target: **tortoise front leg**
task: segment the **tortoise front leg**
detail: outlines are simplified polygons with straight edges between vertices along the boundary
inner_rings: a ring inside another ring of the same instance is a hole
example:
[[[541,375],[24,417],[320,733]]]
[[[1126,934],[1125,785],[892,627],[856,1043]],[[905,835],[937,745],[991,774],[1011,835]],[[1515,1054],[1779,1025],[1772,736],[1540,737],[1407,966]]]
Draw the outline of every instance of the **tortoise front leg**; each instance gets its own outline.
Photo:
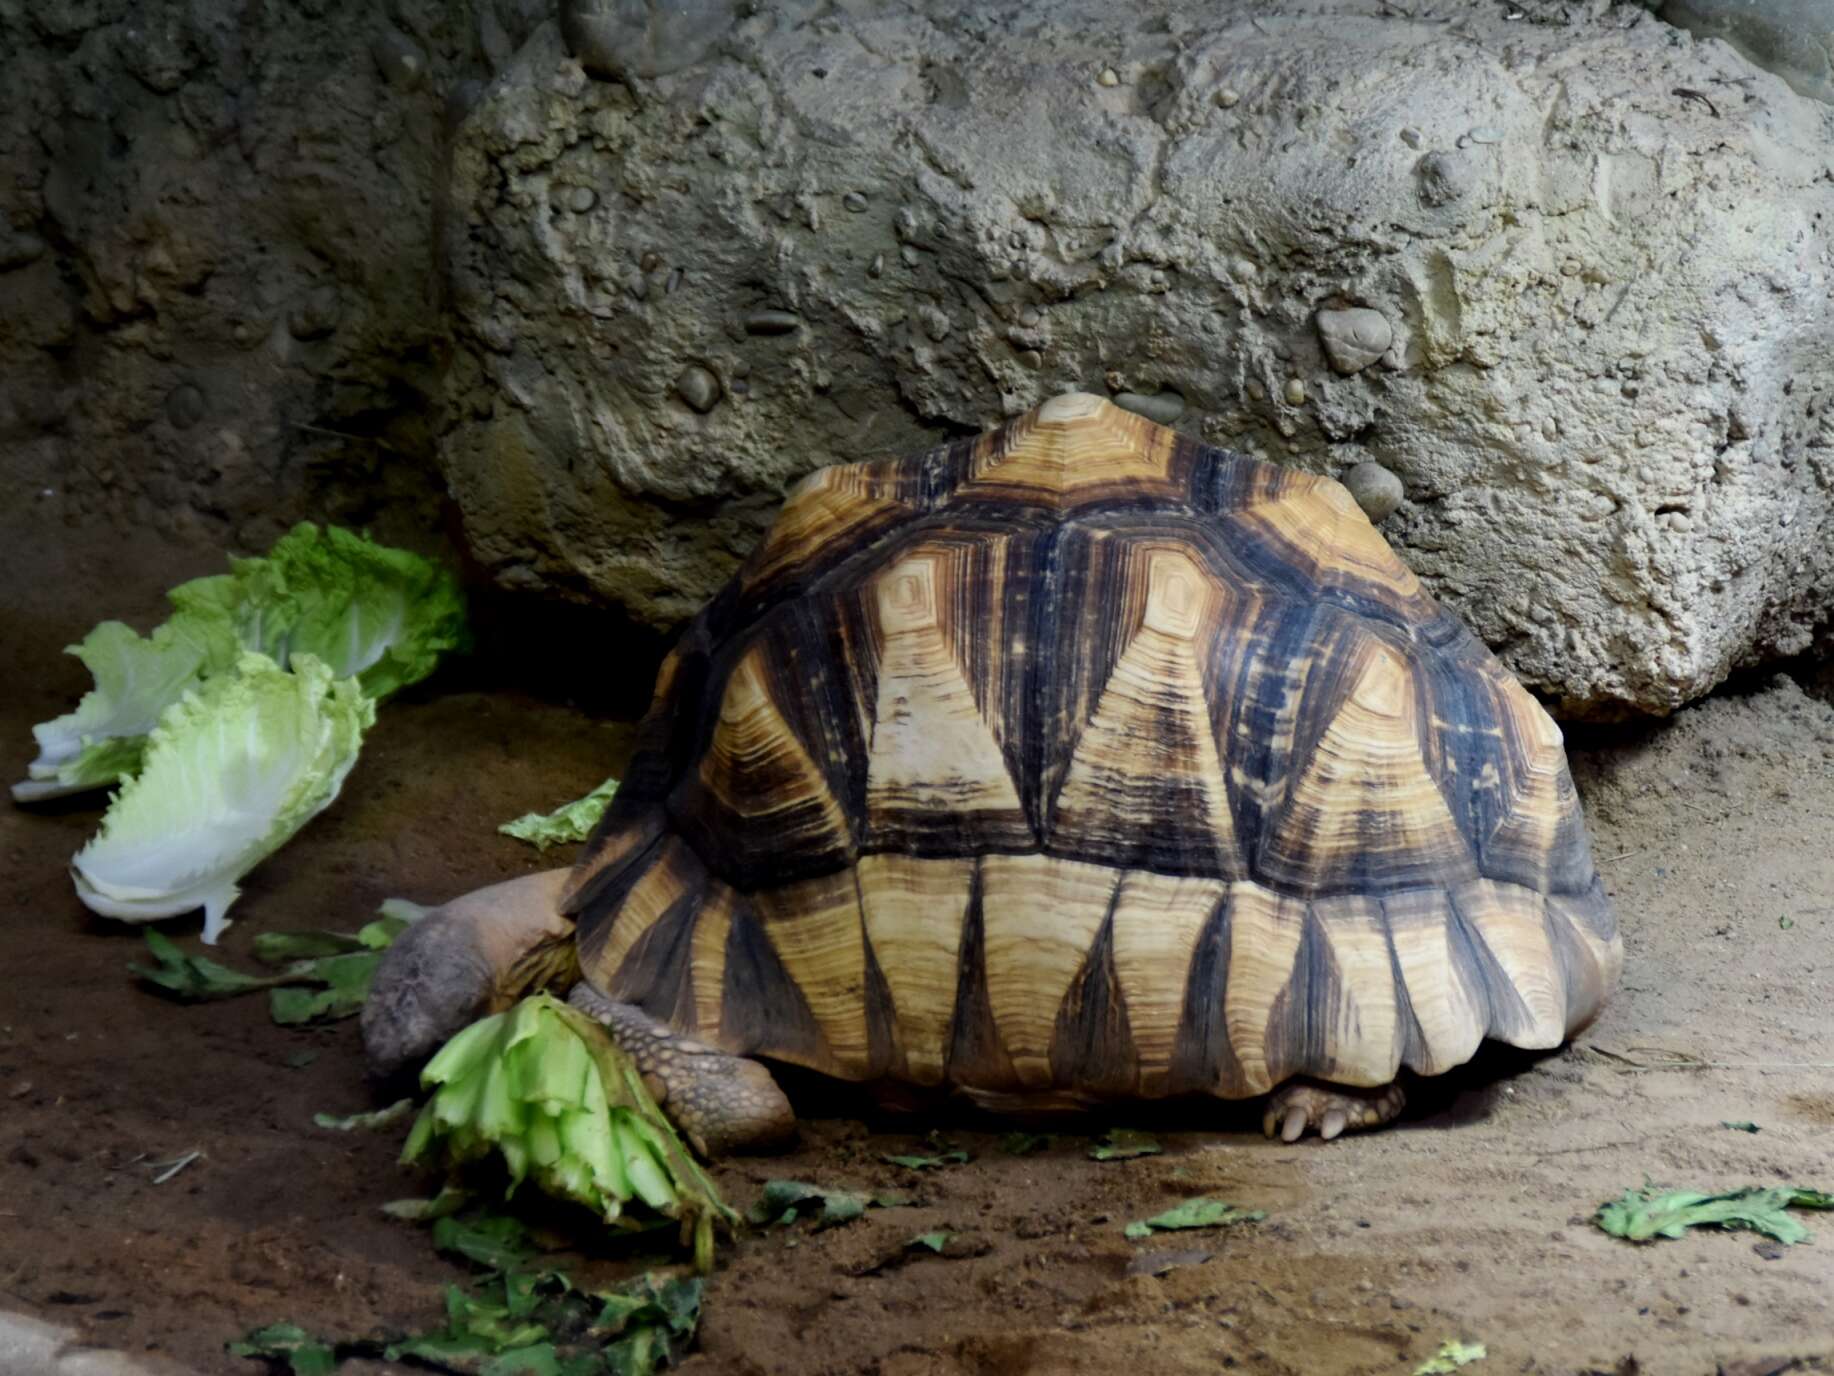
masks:
[[[633,1005],[612,1000],[582,981],[576,985],[568,1001],[606,1026],[616,1043],[637,1065],[649,1091],[669,1118],[703,1156],[766,1150],[785,1145],[797,1130],[793,1109],[767,1069],[757,1061],[726,1053],[679,1032]]]
[[[1275,1089],[1269,1096],[1263,1119],[1264,1133],[1271,1138],[1277,1133],[1288,1144],[1299,1139],[1309,1126],[1316,1129],[1322,1139],[1329,1141],[1344,1132],[1377,1127],[1397,1118],[1406,1101],[1399,1082],[1372,1088],[1363,1088],[1294,1079]]]
[[[573,922],[558,912],[559,899],[571,871],[560,868],[478,889],[432,910],[408,927],[383,955],[360,1020],[371,1070],[389,1077],[426,1059],[453,1035],[478,1018],[506,1009],[525,995],[546,986],[563,990],[579,979]]]

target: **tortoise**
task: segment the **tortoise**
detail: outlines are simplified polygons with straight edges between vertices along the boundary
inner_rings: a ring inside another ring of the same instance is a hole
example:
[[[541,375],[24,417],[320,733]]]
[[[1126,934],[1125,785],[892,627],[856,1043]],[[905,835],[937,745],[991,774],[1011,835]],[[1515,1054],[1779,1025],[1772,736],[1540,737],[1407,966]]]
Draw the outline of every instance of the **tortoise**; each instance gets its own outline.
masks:
[[[414,926],[387,955],[362,1021],[372,1065],[385,1074],[425,1055],[466,1022],[545,984],[567,987],[637,1060],[663,1108],[703,1153],[769,1145],[794,1130],[790,1105],[758,1057],[850,1081],[958,1091],[996,1110],[1051,1109],[1178,1095],[1269,1096],[1262,1123],[1289,1141],[1387,1122],[1402,1108],[1399,1070],[1434,1076],[1468,1061],[1486,1036],[1523,1048],[1554,1048],[1595,1014],[1620,972],[1623,952],[1554,721],[1478,639],[1422,589],[1338,482],[1209,448],[1095,397],[1071,392],[986,435],[907,458],[827,467],[796,487],[756,553],[691,623],[662,665],[626,778],[576,865],[469,894]]]

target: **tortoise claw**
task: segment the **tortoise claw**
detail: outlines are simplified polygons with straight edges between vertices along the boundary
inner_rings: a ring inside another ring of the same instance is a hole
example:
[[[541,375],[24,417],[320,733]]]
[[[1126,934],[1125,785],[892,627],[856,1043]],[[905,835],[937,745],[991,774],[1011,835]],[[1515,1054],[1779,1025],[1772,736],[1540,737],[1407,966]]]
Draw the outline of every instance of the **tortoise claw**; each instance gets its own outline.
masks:
[[[1398,1083],[1370,1089],[1295,1081],[1286,1084],[1270,1095],[1263,1117],[1263,1132],[1271,1138],[1277,1133],[1284,1143],[1295,1143],[1309,1127],[1315,1127],[1321,1139],[1329,1142],[1347,1131],[1371,1129],[1395,1119],[1406,1101]]]

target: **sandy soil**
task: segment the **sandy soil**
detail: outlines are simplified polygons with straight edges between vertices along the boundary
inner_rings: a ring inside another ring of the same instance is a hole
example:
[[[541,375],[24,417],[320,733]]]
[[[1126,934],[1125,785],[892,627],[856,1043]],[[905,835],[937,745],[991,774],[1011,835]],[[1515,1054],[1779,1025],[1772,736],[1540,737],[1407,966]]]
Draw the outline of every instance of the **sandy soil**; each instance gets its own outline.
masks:
[[[1573,761],[1629,942],[1623,989],[1577,1046],[1549,1057],[1489,1056],[1469,1074],[1422,1088],[1401,1125],[1367,1137],[1289,1147],[1263,1141],[1248,1113],[1160,1122],[1163,1156],[1098,1164],[1072,1135],[1031,1156],[1005,1154],[999,1125],[963,1119],[947,1128],[973,1161],[916,1178],[879,1161],[933,1124],[859,1119],[857,1106],[817,1103],[796,1154],[722,1165],[718,1179],[741,1205],[771,1176],[911,1191],[920,1201],[821,1234],[752,1236],[727,1249],[710,1284],[699,1348],[684,1371],[751,1373],[1271,1372],[1406,1373],[1450,1336],[1488,1344],[1484,1373],[1780,1371],[1834,1367],[1834,1218],[1817,1219],[1814,1243],[1782,1250],[1748,1234],[1700,1234],[1641,1248],[1605,1236],[1587,1221],[1597,1204],[1646,1179],[1682,1188],[1834,1180],[1834,709],[1782,677],[1706,703],[1665,725],[1578,736]],[[343,1136],[312,1127],[312,1113],[370,1107],[354,1022],[306,1032],[272,1026],[259,999],[186,1007],[155,997],[128,977],[139,934],[90,918],[72,896],[63,864],[94,826],[92,810],[0,811],[0,1305],[76,1325],[99,1342],[160,1352],[207,1372],[254,1371],[221,1348],[250,1326],[286,1318],[331,1335],[427,1326],[457,1269],[376,1206],[415,1190],[394,1164],[394,1136]],[[583,792],[616,763],[625,735],[605,714],[622,693],[598,683],[574,706],[525,653],[503,653],[387,707],[337,805],[250,879],[224,952],[244,963],[253,932],[355,923],[392,893],[432,900],[537,867],[533,853],[493,832],[500,819]],[[55,652],[105,610],[150,625],[168,583],[215,566],[149,540],[49,538],[28,496],[0,515],[0,769],[17,778],[29,753],[29,724],[66,709],[84,685],[80,666]],[[1122,1223],[1205,1191],[1268,1212],[1264,1224],[1132,1244]],[[941,1227],[960,1234],[944,1256],[908,1257],[905,1239]],[[163,1186],[146,1167],[195,1148],[203,1158]]]

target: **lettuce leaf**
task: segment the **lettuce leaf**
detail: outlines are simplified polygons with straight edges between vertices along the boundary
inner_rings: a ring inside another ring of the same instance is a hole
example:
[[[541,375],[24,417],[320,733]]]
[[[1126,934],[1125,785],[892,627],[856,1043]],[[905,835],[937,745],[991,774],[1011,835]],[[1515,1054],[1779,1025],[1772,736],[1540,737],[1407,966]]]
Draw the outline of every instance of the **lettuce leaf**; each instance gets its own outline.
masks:
[[[311,655],[295,655],[290,673],[262,654],[242,654],[233,673],[211,677],[165,711],[149,738],[142,771],[115,795],[98,833],[73,859],[72,875],[79,898],[98,914],[138,923],[204,908],[204,942],[213,944],[227,923],[227,911],[239,894],[238,881],[336,798],[376,710],[352,679],[334,679],[331,668]]]
[[[585,841],[597,825],[617,790],[620,781],[609,778],[588,794],[547,814],[530,812],[499,826],[499,833],[536,845],[543,852],[551,845]]]
[[[429,675],[441,653],[460,647],[465,638],[464,606],[456,581],[446,570],[408,551],[382,546],[343,528],[299,523],[262,558],[231,558],[232,574],[192,581],[173,591],[171,600],[181,609],[224,613],[232,620],[241,645],[287,666],[295,655],[310,654],[327,664],[336,678],[356,677],[364,692],[377,700]]]
[[[81,643],[67,648],[89,668],[96,686],[82,698],[76,710],[33,728],[39,752],[28,768],[28,778],[11,788],[17,802],[35,802],[101,787],[138,770],[145,743],[161,712],[207,674],[219,672],[233,662],[239,650],[231,621],[219,612],[177,616],[144,638],[122,622],[108,620],[94,627]]]
[[[33,728],[40,752],[12,793],[23,804],[89,790],[131,777],[139,769],[148,734],[165,709],[210,677],[230,671],[243,651],[256,651],[286,668],[298,654],[316,656],[339,679],[355,676],[365,694],[378,699],[428,675],[441,654],[465,642],[463,598],[451,573],[408,551],[384,547],[345,529],[300,523],[261,558],[231,558],[231,573],[194,579],[168,592],[174,615],[144,638],[119,621],[103,622],[70,651],[90,669],[96,685],[73,712]]]

